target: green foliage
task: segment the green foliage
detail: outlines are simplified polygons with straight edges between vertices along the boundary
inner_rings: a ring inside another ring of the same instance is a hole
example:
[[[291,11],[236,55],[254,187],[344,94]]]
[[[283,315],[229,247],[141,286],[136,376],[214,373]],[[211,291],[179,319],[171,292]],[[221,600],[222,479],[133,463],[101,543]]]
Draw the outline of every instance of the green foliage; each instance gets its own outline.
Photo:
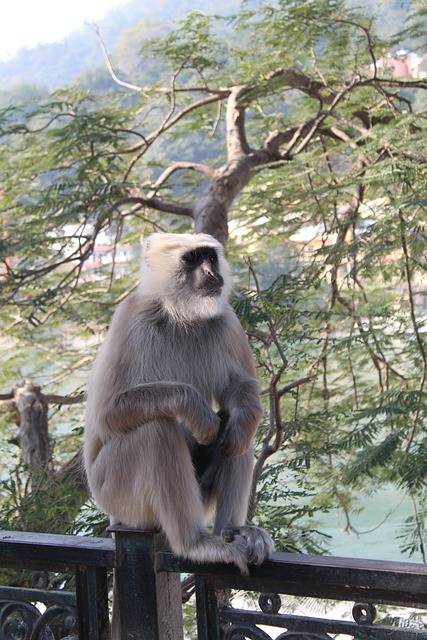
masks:
[[[417,510],[423,504],[427,474],[426,459],[427,433],[426,409],[425,272],[425,169],[398,162],[402,172],[389,173],[387,182],[368,181],[372,192],[385,198],[353,220],[348,236],[340,237],[343,226],[338,211],[331,225],[326,217],[317,232],[311,228],[310,253],[302,244],[300,253],[293,242],[299,225],[301,234],[316,210],[309,194],[298,199],[299,214],[291,222],[290,233],[274,231],[273,247],[280,237],[287,249],[285,255],[295,251],[292,260],[286,259],[287,274],[276,279],[264,290],[258,284],[242,293],[235,306],[252,340],[270,409],[260,435],[259,454],[270,423],[282,426],[284,443],[275,457],[279,461],[265,468],[259,483],[263,514],[273,526],[278,522],[277,537],[286,548],[303,522],[317,532],[316,514],[333,509],[342,510],[350,530],[352,512],[357,513],[360,498],[390,484],[409,497]],[[424,559],[424,530],[418,515],[409,519],[401,533],[403,551]],[[242,215],[247,216],[249,208],[264,207],[266,192],[253,189],[243,207]],[[335,200],[339,179],[335,173],[330,190],[323,177],[321,218],[325,199]],[[390,204],[386,204],[386,195],[390,193],[392,179],[400,182],[400,191],[396,188]],[[271,403],[276,394],[281,398],[280,407]],[[307,540],[299,540],[299,547],[308,550]],[[343,203],[348,185],[344,184],[340,198]],[[408,171],[416,173],[414,181],[407,179]],[[314,183],[306,172],[302,179]],[[266,270],[262,279],[268,282],[269,274]],[[272,173],[270,191],[275,189]]]
[[[168,61],[172,70],[191,70],[198,76],[202,82],[208,84],[209,78],[205,75],[207,71],[214,72],[220,68],[219,60],[225,56],[225,49],[213,34],[212,25],[215,19],[199,11],[196,11],[179,20],[175,29],[165,37],[158,41],[157,46],[154,46],[154,52],[161,56],[162,61]]]
[[[73,533],[73,522],[79,510],[78,492],[73,479],[65,479],[61,481],[55,481],[51,475],[42,470],[34,471],[19,462],[6,479],[2,480],[0,486],[0,498],[2,506],[0,521],[0,528],[4,530],[32,531],[50,533]]]

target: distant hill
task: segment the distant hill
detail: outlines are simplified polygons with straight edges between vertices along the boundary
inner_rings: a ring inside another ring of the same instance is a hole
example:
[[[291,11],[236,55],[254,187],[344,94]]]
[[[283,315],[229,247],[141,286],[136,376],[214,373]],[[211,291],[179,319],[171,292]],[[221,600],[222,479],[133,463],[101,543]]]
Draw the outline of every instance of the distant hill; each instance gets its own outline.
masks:
[[[43,44],[31,49],[20,49],[14,58],[8,61],[0,61],[0,89],[5,90],[17,85],[37,85],[51,90],[68,84],[84,71],[102,64],[103,60],[99,45],[94,32],[90,25],[83,25],[81,29],[73,32],[63,42]],[[168,0],[154,0],[150,2],[141,2],[141,0],[132,0],[128,4],[119,6],[109,11],[105,17],[97,23],[108,50],[112,52],[118,45],[124,31],[133,27],[144,18],[153,18],[168,25],[178,17],[192,10],[199,10],[209,13],[230,14],[240,6],[239,0],[181,0],[175,3]]]
[[[0,61],[0,105],[28,96],[35,96],[72,82],[77,79],[82,86],[97,87],[101,90],[110,86],[111,82],[105,69],[100,47],[93,29],[90,25],[84,25],[61,42],[40,45],[30,50],[22,48],[14,58],[8,61]],[[182,0],[174,3],[169,0],[153,0],[149,3],[138,0],[132,0],[127,4],[119,6],[109,11],[105,18],[97,22],[103,38],[109,52],[113,53],[117,48],[124,33],[128,30],[125,49],[129,52],[132,42],[136,53],[138,49],[137,38],[141,33],[143,37],[150,36],[153,29],[153,36],[161,25],[167,26],[178,17],[192,10],[226,15],[237,11],[240,5],[240,0]],[[365,0],[369,10],[381,15],[380,25],[387,33],[403,27],[404,20],[410,9],[411,4],[410,0]],[[251,5],[255,4],[257,0],[252,0]]]

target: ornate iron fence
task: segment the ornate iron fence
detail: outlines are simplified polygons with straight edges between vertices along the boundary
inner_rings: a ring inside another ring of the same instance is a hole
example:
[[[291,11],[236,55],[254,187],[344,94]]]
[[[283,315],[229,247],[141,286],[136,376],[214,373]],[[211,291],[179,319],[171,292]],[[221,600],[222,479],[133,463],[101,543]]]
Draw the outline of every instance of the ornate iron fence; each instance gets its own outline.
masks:
[[[107,573],[115,564],[115,542],[109,539],[2,531],[0,535],[0,568],[8,568],[33,571],[33,588],[11,587],[0,587],[0,640],[49,640],[72,637],[87,640],[107,640],[109,636]],[[74,591],[67,591],[62,588],[49,589],[49,572],[61,575],[72,575],[74,580]]]
[[[119,605],[122,640],[181,640],[183,635],[180,574],[195,574],[197,640],[268,640],[273,637],[282,640],[427,640],[427,567],[418,564],[286,554],[276,554],[260,567],[253,567],[249,577],[243,578],[234,567],[226,565],[199,565],[182,560],[162,548],[162,537],[152,532],[138,532],[115,528],[115,540],[16,532],[0,532],[0,567],[33,571],[33,584],[28,587],[0,587],[0,640],[55,640],[77,638],[81,640],[107,640],[109,633],[108,575],[115,568],[115,591]],[[352,615],[347,619],[334,619],[291,612],[288,606],[288,596],[303,596],[322,600],[347,602]],[[259,593],[258,606],[229,606],[224,595],[228,590]],[[400,616],[403,610],[421,613],[417,618],[408,616],[406,627],[394,626],[392,617],[384,624],[385,611],[391,606],[398,606]],[[72,575],[74,583],[71,591],[64,588],[65,580],[52,588],[52,575],[62,580],[65,575]]]

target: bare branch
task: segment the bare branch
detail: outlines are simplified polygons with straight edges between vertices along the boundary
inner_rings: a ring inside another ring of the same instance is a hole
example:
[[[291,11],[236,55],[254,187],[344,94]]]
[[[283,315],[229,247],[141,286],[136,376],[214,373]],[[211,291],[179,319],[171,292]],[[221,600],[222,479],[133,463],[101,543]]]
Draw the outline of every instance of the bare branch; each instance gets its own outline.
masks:
[[[92,25],[101,48],[105,63],[108,71],[113,80],[119,85],[134,91],[141,92],[143,91],[142,87],[129,83],[119,79],[115,72],[113,68],[107,51],[104,42],[100,33],[99,28],[94,22]]]
[[[180,170],[193,170],[204,174],[211,178],[215,175],[215,170],[208,166],[204,164],[181,161],[182,162],[174,162],[166,168],[153,185],[153,189],[150,193],[148,197],[153,198],[157,192],[158,187],[162,186],[169,178],[174,173]]]
[[[167,202],[158,198],[152,197],[146,197],[142,195],[126,197],[115,203],[112,208],[113,210],[125,204],[139,204],[150,207],[158,211],[180,215],[189,217],[193,217],[192,207],[170,202]]]
[[[169,111],[160,126],[150,134],[145,137],[138,145],[134,145],[131,151],[138,151],[131,160],[124,173],[122,180],[126,181],[132,169],[137,162],[142,157],[161,134],[168,130],[187,115],[192,112],[207,105],[212,104],[226,98],[230,95],[230,90],[219,90],[214,92],[208,91],[210,95],[207,97],[196,101],[186,106],[172,117],[175,106],[175,100],[173,100],[173,109]]]
[[[12,390],[11,392],[0,394],[0,402],[12,400],[14,397],[14,393]]]
[[[307,382],[314,381],[319,376],[315,375],[310,375],[290,382],[283,387],[277,392],[280,398],[285,394],[294,389],[307,383]]]
[[[214,94],[196,101],[188,105],[182,109],[172,118],[168,119],[168,121],[163,123],[160,127],[146,138],[149,145],[152,144],[157,137],[163,132],[168,130],[172,127],[189,113],[207,105],[215,103],[223,99],[227,99],[231,92],[229,89],[224,89],[216,91]]]
[[[70,395],[64,396],[53,394],[43,394],[43,396],[48,403],[50,404],[65,405],[69,405],[81,403],[85,400],[85,393],[82,392],[74,395]]]

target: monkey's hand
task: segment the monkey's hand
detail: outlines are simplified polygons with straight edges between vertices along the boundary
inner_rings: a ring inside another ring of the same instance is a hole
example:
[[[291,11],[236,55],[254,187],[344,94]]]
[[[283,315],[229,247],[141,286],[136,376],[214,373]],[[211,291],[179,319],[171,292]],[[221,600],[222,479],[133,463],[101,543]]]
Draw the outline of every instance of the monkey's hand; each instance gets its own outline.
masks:
[[[259,565],[271,555],[274,550],[274,542],[266,530],[262,528],[253,526],[244,526],[240,527],[228,527],[221,532],[222,537],[228,542],[232,542],[237,536],[241,536],[246,540],[247,546],[247,555],[248,563],[251,564]]]
[[[244,454],[251,448],[252,444],[254,430],[244,423],[242,423],[242,417],[238,414],[234,416],[230,416],[226,425],[223,433],[220,437],[220,444],[221,456],[225,458],[235,457]]]
[[[213,443],[217,440],[221,422],[221,418],[213,410],[201,395],[197,394],[189,410],[187,410],[183,416],[184,420],[193,434],[199,444],[206,445]]]

